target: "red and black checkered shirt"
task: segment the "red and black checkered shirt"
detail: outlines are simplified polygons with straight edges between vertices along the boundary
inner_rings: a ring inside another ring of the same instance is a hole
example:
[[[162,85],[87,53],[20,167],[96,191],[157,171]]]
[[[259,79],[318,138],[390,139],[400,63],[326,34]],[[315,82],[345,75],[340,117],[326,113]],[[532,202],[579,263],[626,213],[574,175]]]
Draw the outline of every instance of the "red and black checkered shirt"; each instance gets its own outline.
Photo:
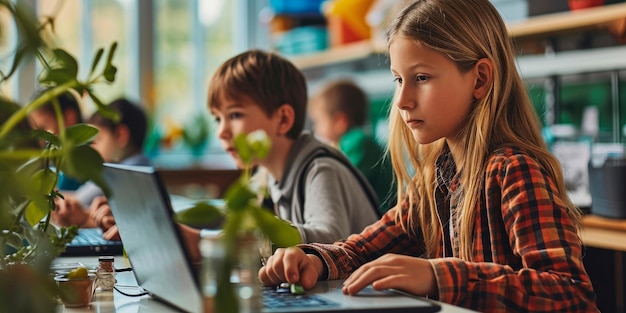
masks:
[[[593,288],[583,265],[581,240],[552,179],[536,160],[517,149],[508,148],[498,150],[490,155],[486,171],[484,190],[476,210],[473,237],[473,262],[458,258],[458,242],[456,226],[443,226],[439,236],[441,244],[430,260],[435,273],[440,301],[485,312],[597,312]],[[396,209],[392,209],[379,221],[345,240],[331,245],[317,244],[300,245],[307,251],[317,253],[326,264],[329,279],[345,279],[358,267],[387,253],[395,253],[416,256],[422,256],[425,250],[420,228],[416,232],[417,236],[409,234],[395,221]],[[437,186],[435,194],[440,218],[447,225],[454,225],[455,212],[462,189],[451,155],[445,152],[437,162]],[[421,283],[417,277],[415,283]]]

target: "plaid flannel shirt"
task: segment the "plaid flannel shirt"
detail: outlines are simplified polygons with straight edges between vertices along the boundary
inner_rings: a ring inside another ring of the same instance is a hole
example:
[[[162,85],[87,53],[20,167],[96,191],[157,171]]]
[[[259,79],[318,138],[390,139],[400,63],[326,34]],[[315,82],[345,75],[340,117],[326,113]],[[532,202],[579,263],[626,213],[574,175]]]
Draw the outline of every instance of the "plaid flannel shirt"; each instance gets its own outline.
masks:
[[[438,287],[438,297],[440,301],[485,312],[598,312],[595,302],[595,294],[582,261],[582,244],[576,228],[569,216],[551,178],[534,159],[517,149],[503,148],[491,154],[487,165],[484,191],[477,207],[475,227],[473,234],[473,262],[458,258],[458,241],[456,228],[443,227],[439,235],[441,245],[429,258],[434,270]],[[307,252],[316,254],[322,258],[328,273],[327,279],[345,279],[358,267],[387,253],[395,253],[414,256],[424,256],[425,250],[420,228],[416,230],[417,236],[406,233],[395,220],[396,208],[388,212],[377,222],[345,240],[331,244],[311,244],[301,245]],[[451,155],[445,152],[437,162],[437,188],[435,193],[440,220],[447,225],[455,225],[456,207],[462,191]],[[408,204],[405,200],[402,204],[405,208]],[[445,254],[446,250],[453,255]]]

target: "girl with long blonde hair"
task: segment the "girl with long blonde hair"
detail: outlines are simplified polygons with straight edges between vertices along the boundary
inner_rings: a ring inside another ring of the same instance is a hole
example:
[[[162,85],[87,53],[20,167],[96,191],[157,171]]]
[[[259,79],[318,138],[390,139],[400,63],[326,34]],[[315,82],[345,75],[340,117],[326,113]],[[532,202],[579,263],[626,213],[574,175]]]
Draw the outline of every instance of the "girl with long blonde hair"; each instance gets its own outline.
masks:
[[[298,283],[309,289],[320,279],[346,279],[343,292],[353,296],[370,283],[374,289],[396,288],[417,295],[434,297],[441,301],[485,312],[521,311],[542,312],[596,312],[595,295],[582,261],[582,245],[579,233],[581,213],[568,199],[558,161],[549,152],[541,137],[540,124],[515,65],[515,55],[503,20],[489,0],[418,0],[411,3],[397,15],[388,32],[388,48],[391,70],[396,82],[396,91],[390,113],[389,151],[398,182],[398,206],[392,209],[376,223],[334,245],[309,244],[277,251],[258,274],[263,284]]]

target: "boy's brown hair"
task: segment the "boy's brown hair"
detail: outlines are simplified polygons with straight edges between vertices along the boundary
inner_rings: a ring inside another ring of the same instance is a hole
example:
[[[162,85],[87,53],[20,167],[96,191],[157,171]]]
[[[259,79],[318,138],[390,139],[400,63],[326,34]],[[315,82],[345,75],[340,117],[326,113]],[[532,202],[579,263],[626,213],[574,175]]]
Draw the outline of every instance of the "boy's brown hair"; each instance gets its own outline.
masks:
[[[304,76],[291,62],[276,54],[259,50],[250,50],[233,57],[225,62],[217,69],[208,86],[208,108],[217,108],[221,106],[220,100],[226,98],[234,100],[241,100],[246,98],[258,104],[268,116],[272,116],[281,105],[287,104],[293,107],[294,113],[294,124],[287,134],[288,137],[295,140],[303,130],[306,116],[307,88]]]
[[[324,111],[331,115],[340,112],[344,113],[348,119],[349,124],[349,128],[360,127],[364,126],[367,121],[369,104],[367,96],[363,90],[351,80],[343,79],[335,81],[324,86],[312,99],[311,105],[322,105]]]

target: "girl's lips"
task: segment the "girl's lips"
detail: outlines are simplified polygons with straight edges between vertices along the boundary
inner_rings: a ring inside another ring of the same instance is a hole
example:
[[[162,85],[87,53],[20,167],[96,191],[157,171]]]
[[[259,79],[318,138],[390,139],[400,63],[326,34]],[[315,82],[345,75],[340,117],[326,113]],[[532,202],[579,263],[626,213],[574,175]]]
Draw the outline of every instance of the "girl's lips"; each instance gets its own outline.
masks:
[[[416,127],[422,124],[423,122],[422,120],[412,119],[406,121],[407,126],[412,127]]]

